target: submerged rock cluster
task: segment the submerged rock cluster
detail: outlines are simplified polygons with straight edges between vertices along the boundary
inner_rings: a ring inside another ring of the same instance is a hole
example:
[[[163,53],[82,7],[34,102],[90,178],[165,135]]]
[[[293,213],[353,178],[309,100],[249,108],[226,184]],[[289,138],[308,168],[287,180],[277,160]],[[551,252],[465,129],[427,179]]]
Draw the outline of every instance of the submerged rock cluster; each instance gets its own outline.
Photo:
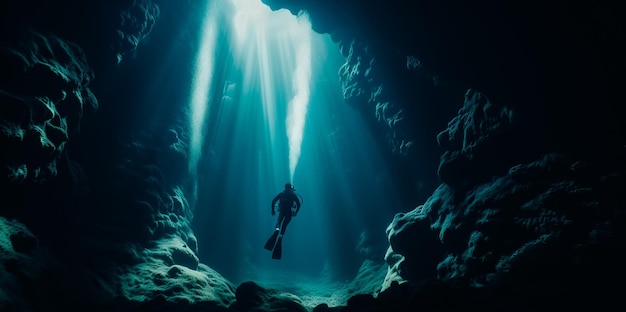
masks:
[[[465,148],[467,144],[459,145],[455,153],[462,154],[466,161],[456,163],[455,170],[441,169],[451,165],[450,158],[443,154],[440,171],[456,173],[476,172],[469,175],[458,174],[454,179],[446,178],[427,201],[410,212],[398,214],[387,230],[390,245],[386,258],[390,266],[385,286],[394,281],[418,283],[435,280],[476,288],[496,286],[513,291],[513,298],[530,297],[552,298],[553,302],[545,304],[538,302],[528,303],[527,308],[534,309],[540,306],[550,309],[572,308],[590,298],[604,298],[615,291],[612,281],[622,279],[626,273],[615,260],[623,250],[624,207],[625,199],[617,190],[624,188],[626,181],[623,171],[577,159],[558,153],[547,153],[530,162],[521,162],[502,172],[493,172],[497,167],[475,166],[471,163],[497,153],[498,147],[488,145],[490,135],[501,129],[488,125],[505,124],[509,121],[509,114],[498,114],[505,122],[489,122],[484,114],[473,114],[474,109],[462,109],[456,119],[470,120],[473,125],[484,125],[488,130],[478,135],[476,131],[463,131],[462,142],[474,142],[472,151]],[[452,121],[442,135],[458,131],[458,123]],[[482,104],[466,100],[464,108]],[[481,176],[476,168],[486,168],[489,174]]]
[[[93,71],[88,65],[82,49],[77,45],[53,35],[27,31],[20,40],[4,46],[1,51],[4,65],[1,78],[2,84],[0,95],[2,101],[0,122],[1,132],[0,143],[6,151],[3,155],[3,175],[14,183],[35,182],[57,175],[57,164],[70,137],[78,132],[84,112],[93,113],[99,104],[90,89],[90,84],[94,77]]]

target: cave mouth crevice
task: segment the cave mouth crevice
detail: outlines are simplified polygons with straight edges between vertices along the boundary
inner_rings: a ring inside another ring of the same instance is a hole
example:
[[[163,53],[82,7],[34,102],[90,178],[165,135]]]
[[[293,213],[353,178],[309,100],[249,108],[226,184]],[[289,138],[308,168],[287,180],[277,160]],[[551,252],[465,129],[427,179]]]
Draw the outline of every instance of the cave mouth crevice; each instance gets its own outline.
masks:
[[[190,174],[197,182],[192,227],[198,240],[198,255],[201,261],[237,283],[252,280],[258,283],[278,286],[288,280],[284,272],[309,280],[298,289],[318,289],[320,285],[340,287],[357,276],[359,267],[376,252],[381,264],[385,243],[384,230],[400,200],[386,166],[386,146],[363,119],[358,110],[344,104],[338,72],[345,59],[340,53],[338,45],[329,36],[314,32],[309,25],[300,26],[303,12],[295,15],[283,10],[272,11],[259,2],[253,5],[248,1],[235,1],[213,20],[228,22],[209,25],[211,39],[221,44],[215,46],[215,59],[198,59],[196,66],[212,66],[210,76],[216,82],[202,84],[211,88],[205,91],[206,107],[202,108],[205,125],[200,127],[196,170]],[[273,230],[275,221],[269,210],[271,199],[285,182],[292,182],[305,201],[300,214],[292,219],[283,241],[283,258],[279,261],[271,259],[271,255],[261,248]],[[293,146],[290,136],[291,105],[305,95],[310,104],[304,117],[300,157],[296,169],[290,164]],[[304,56],[300,54],[303,37],[310,37]],[[310,63],[309,73],[299,71],[304,61]],[[364,235],[373,245],[357,246]],[[298,81],[308,73],[310,81]],[[391,191],[394,200],[384,199]]]

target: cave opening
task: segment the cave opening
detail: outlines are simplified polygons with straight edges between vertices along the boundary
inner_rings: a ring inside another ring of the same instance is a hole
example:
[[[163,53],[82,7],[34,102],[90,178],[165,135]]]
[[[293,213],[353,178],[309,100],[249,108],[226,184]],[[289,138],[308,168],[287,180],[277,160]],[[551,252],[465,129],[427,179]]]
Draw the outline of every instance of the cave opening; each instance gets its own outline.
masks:
[[[350,283],[363,265],[376,267],[379,277],[371,287],[380,287],[385,270],[383,258],[387,244],[384,231],[398,206],[397,193],[384,152],[371,128],[354,107],[345,104],[337,71],[346,60],[328,34],[322,35],[312,30],[305,11],[295,15],[286,10],[273,11],[259,0],[234,0],[230,2],[209,3],[199,41],[189,98],[190,170],[196,188],[190,202],[194,211],[192,227],[198,240],[198,258],[235,284],[251,280],[268,287],[294,293],[313,306],[317,303],[344,304]],[[290,181],[305,200],[300,212],[290,223],[283,239],[283,259],[275,260],[263,245],[274,229],[277,217],[270,214],[271,199]]]

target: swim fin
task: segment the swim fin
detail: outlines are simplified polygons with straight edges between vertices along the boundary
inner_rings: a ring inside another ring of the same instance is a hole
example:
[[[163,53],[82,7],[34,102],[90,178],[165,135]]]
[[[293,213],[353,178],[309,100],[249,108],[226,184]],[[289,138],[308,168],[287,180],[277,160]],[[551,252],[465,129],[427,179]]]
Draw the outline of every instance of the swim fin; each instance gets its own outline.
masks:
[[[277,238],[280,230],[276,229],[269,239],[267,241],[265,244],[264,248],[267,250],[273,250],[276,243]]]
[[[282,236],[283,235],[279,236],[274,247],[273,253],[272,254],[272,258],[275,259],[281,259],[282,253]]]

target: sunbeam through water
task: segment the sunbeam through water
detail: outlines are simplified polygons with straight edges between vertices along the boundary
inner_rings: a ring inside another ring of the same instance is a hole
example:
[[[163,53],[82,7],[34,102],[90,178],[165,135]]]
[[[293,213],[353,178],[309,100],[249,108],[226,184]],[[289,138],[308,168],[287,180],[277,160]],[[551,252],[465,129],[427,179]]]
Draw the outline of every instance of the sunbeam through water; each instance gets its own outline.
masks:
[[[250,280],[313,298],[330,297],[348,279],[352,279],[363,261],[377,255],[376,261],[381,262],[385,250],[371,251],[372,246],[386,246],[384,230],[394,213],[385,207],[394,207],[394,189],[386,162],[378,148],[379,144],[357,110],[347,105],[342,96],[338,72],[345,59],[329,36],[314,32],[306,13],[302,12],[296,16],[285,10],[273,11],[259,0],[232,0],[219,2],[218,8],[207,7],[208,12],[196,62],[195,76],[191,104],[192,154],[190,167],[198,182],[193,224],[199,245],[199,258],[235,283]],[[277,261],[262,247],[274,228],[276,217],[270,214],[270,203],[286,182],[293,182],[304,202],[301,212],[290,223],[283,239],[283,258]],[[358,246],[362,240],[368,240],[370,251]]]
[[[271,64],[279,64],[285,72],[278,85],[284,89],[290,84],[293,92],[287,106],[287,114],[285,122],[288,145],[289,173],[289,179],[293,184],[293,178],[300,156],[303,134],[310,94],[311,64],[311,26],[306,13],[302,12],[296,17],[284,11],[280,13],[273,12],[258,0],[233,0],[235,13],[234,24],[237,46],[239,51],[247,51],[251,48],[255,48],[257,55],[255,63],[259,66],[263,101],[267,116],[275,112],[276,100],[273,95],[277,76],[272,72],[277,68]],[[277,46],[269,47],[266,42],[275,38]],[[272,49],[278,47],[278,54],[272,54]],[[273,129],[273,121],[268,125]]]
[[[286,123],[289,146],[289,163],[290,181],[293,182],[294,175],[300,156],[305,120],[309,103],[311,71],[311,53],[310,38],[311,26],[306,15],[299,15],[298,23],[292,35],[292,39],[296,47],[296,66],[293,79],[294,96],[288,105],[288,113]]]
[[[192,85],[189,114],[190,134],[190,145],[189,170],[193,173],[197,171],[198,162],[201,155],[204,138],[206,116],[211,102],[209,98],[213,72],[216,40],[216,11],[212,1],[208,1],[206,10],[207,14],[205,18],[200,41],[200,48],[196,56],[194,78],[193,76]]]

